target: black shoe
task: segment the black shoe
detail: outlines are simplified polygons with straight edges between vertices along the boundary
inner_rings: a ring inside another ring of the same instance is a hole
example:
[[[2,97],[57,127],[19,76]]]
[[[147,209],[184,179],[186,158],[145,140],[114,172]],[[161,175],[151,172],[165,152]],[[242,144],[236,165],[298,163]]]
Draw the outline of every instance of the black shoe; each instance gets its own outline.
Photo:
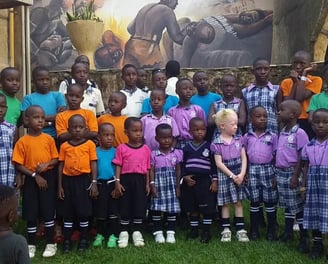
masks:
[[[205,244],[209,243],[210,239],[211,239],[211,235],[209,231],[203,231],[202,235],[201,236],[201,243],[207,243]]]
[[[71,241],[69,240],[65,240],[63,243],[63,253],[69,253],[71,250]]]
[[[191,240],[196,239],[199,235],[198,229],[194,228],[190,229],[192,230],[187,234],[187,240]]]
[[[251,231],[250,234],[250,240],[254,241],[259,239],[260,237],[260,235],[258,231]]]
[[[274,231],[268,231],[266,235],[266,240],[271,241],[275,241],[276,240],[276,236]]]
[[[81,239],[78,244],[77,250],[80,252],[84,252],[88,247],[88,243],[87,239]]]
[[[317,259],[321,257],[323,253],[323,246],[322,242],[314,242],[312,248],[311,247],[310,258],[313,259]]]
[[[298,251],[301,253],[309,253],[309,250],[308,241],[307,237],[304,237],[300,239],[300,242],[298,247]]]
[[[288,233],[284,232],[279,238],[280,243],[281,242],[285,242],[292,241],[293,239],[293,235],[292,233]]]

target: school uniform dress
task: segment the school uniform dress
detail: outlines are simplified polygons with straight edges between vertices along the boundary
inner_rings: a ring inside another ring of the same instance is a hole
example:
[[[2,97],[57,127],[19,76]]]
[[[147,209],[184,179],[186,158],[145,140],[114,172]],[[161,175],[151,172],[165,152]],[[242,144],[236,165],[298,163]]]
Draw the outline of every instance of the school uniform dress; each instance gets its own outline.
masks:
[[[176,165],[182,162],[182,151],[177,149],[171,149],[171,151],[167,153],[163,153],[159,150],[152,151],[151,156],[151,164],[154,168],[155,175],[154,176],[154,183],[157,193],[157,197],[151,197],[150,205],[150,209],[156,211],[165,212],[171,214],[180,212],[180,206],[176,191],[177,186]]]
[[[210,148],[214,155],[220,155],[222,158],[222,162],[236,175],[240,173],[242,164],[241,157],[241,151],[243,147],[242,139],[236,135],[230,143],[223,141],[218,137],[213,141]],[[238,202],[246,198],[246,193],[244,185],[238,186],[233,182],[233,179],[231,179],[220,170],[217,170],[218,176],[218,190],[217,201],[219,206]]]
[[[328,233],[328,181],[328,139],[321,143],[314,139],[311,142],[304,146],[302,150],[302,160],[309,162],[309,167],[307,176],[306,191],[306,198],[304,210],[303,224],[305,229],[309,229],[313,230],[316,229],[323,233]]]
[[[289,132],[284,129],[280,132],[278,141],[278,145],[276,155],[277,186],[278,187],[279,205],[280,207],[288,209],[292,214],[296,214],[303,210],[303,203],[300,191],[300,187],[293,189],[290,188],[290,182],[295,170],[295,166],[297,162],[298,158],[298,153],[309,141],[308,137],[304,130],[295,125]]]
[[[248,167],[247,169],[248,179],[246,187],[247,193],[250,201],[254,203],[259,202],[264,202],[273,204],[277,204],[277,191],[272,184],[272,180],[275,179],[275,173],[273,161],[274,156],[277,148],[277,144],[278,138],[276,134],[269,131],[268,130],[258,136],[251,130],[244,135],[243,140],[248,159]]]

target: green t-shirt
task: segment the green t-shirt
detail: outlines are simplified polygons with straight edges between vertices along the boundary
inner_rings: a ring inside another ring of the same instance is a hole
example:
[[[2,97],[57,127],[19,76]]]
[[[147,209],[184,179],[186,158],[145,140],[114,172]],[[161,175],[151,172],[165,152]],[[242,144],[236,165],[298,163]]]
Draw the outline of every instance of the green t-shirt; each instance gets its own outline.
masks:
[[[328,109],[328,93],[324,92],[323,92],[319,94],[317,94],[312,96],[311,99],[309,106],[307,110],[307,112],[314,111],[318,109],[323,108]]]
[[[20,105],[21,107],[21,102],[15,97],[8,96],[4,91],[0,90],[0,93],[4,94],[6,96],[7,104],[8,107],[7,110],[5,117],[5,121],[15,125],[19,125],[18,122],[20,118],[21,114]]]

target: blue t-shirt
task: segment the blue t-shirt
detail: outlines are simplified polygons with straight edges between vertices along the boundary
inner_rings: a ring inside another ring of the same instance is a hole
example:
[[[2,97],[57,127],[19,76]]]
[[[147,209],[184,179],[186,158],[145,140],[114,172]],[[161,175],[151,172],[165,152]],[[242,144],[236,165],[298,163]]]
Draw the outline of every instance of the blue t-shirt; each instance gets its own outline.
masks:
[[[208,117],[210,109],[211,104],[216,101],[220,100],[222,97],[218,94],[211,92],[204,96],[201,96],[197,94],[193,96],[192,97],[190,101],[191,103],[199,106],[202,108],[206,115],[206,117]]]
[[[25,111],[29,106],[33,105],[37,105],[41,107],[45,113],[46,116],[50,115],[54,115],[57,114],[57,111],[59,107],[65,107],[66,105],[65,99],[63,95],[59,92],[50,91],[49,93],[43,94],[36,92],[33,93],[25,96],[24,97],[21,104],[21,111]],[[51,125],[53,126],[47,126],[43,128],[43,132],[46,133],[55,138],[56,137],[56,133],[55,124]]]
[[[115,174],[115,166],[112,162],[115,156],[115,148],[113,147],[109,149],[106,150],[99,147],[96,148],[97,160],[97,179],[100,180],[109,180],[114,178]]]
[[[177,96],[167,95],[166,96],[166,101],[163,107],[163,110],[164,114],[167,113],[168,109],[169,109],[174,106],[178,105],[179,99]],[[145,98],[142,104],[142,109],[141,113],[143,114],[147,114],[152,113],[152,108],[150,102],[150,98]]]

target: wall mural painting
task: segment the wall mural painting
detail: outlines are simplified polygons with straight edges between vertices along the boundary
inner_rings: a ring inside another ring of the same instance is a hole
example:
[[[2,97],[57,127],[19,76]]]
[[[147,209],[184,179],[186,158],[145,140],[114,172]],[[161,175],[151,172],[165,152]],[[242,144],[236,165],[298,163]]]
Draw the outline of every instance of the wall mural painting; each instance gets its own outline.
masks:
[[[273,1],[254,0],[125,0],[122,6],[122,0],[94,0],[96,14],[105,22],[105,29],[102,40],[94,54],[95,62],[97,69],[119,68],[126,63],[131,63],[139,67],[163,67],[168,60],[174,59],[180,61],[181,65],[188,68],[199,67],[217,67],[250,65],[255,57],[264,57],[270,59],[272,43],[272,19]],[[77,9],[89,3],[92,0],[35,0],[30,14],[31,28],[31,56],[33,65],[43,64],[54,70],[68,70],[78,54],[72,45],[66,30],[66,12],[71,12],[73,3]]]

